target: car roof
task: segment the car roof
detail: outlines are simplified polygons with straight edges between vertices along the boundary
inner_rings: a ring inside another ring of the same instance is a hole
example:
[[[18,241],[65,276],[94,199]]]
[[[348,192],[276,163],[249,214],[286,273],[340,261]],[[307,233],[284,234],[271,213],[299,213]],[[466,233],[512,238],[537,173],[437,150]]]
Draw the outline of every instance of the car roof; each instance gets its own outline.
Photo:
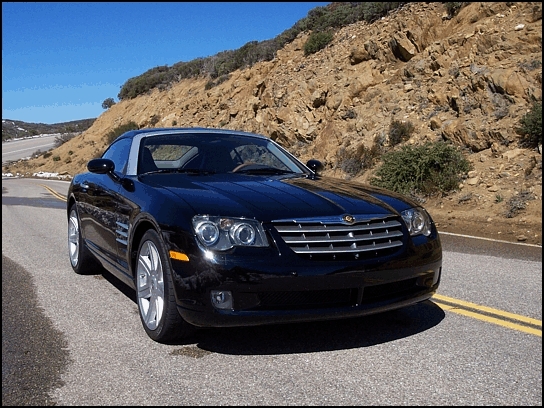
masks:
[[[229,135],[241,135],[259,138],[270,139],[263,135],[242,131],[226,129],[195,127],[173,127],[171,128],[148,128],[128,131],[119,136],[117,139],[126,139],[124,138],[132,139],[136,136],[149,133],[151,135],[174,134],[189,133],[196,134],[194,133],[209,134],[211,133],[216,135],[221,134],[228,136]]]

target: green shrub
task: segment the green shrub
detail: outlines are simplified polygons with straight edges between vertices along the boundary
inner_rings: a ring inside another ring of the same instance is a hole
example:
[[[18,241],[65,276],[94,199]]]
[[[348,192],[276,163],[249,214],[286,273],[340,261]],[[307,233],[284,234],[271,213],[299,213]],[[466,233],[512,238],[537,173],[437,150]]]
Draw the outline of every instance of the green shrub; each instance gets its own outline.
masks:
[[[214,80],[210,80],[206,83],[205,88],[205,90],[208,90],[230,79],[230,75],[225,75],[227,74],[223,75],[222,75]]]
[[[106,110],[112,107],[115,103],[114,99],[110,97],[110,98],[105,99],[102,104],[102,108]]]
[[[408,2],[363,2],[361,3],[357,3],[361,5],[363,18],[366,21],[370,23],[375,21],[386,15],[390,11],[398,8],[407,3]]]
[[[519,62],[518,64],[521,69],[525,71],[533,71],[533,70],[541,68],[542,64],[542,62],[538,60],[534,59],[531,59],[533,60]]]
[[[52,157],[53,161],[57,162],[55,161],[60,161],[60,156],[56,155],[58,156],[54,156]]]
[[[348,150],[345,146],[339,149],[336,154],[336,167],[340,169],[352,177],[357,175],[372,167],[376,161],[382,154],[382,148],[378,136],[374,140],[373,145],[369,148],[362,144],[358,146],[355,150]]]
[[[158,66],[151,69],[139,76],[131,78],[121,87],[121,91],[118,95],[119,100],[130,99],[146,93],[162,85],[165,86],[173,82],[176,78],[176,72],[167,66]]]
[[[309,11],[307,17],[302,22],[306,30],[320,31],[324,31],[330,28],[339,28],[363,19],[361,3],[336,2],[324,7],[317,7]]]
[[[308,39],[304,45],[304,55],[306,56],[314,53],[324,48],[331,42],[333,38],[333,33],[326,31],[321,31],[319,32],[314,32],[310,35]]]
[[[363,167],[362,162],[355,152],[349,152],[344,146],[337,151],[336,156],[336,167],[339,168],[350,176],[355,176],[361,171]]]
[[[126,132],[131,130],[135,130],[139,129],[138,125],[135,122],[131,121],[129,122],[121,125],[115,128],[106,134],[105,138],[106,142],[108,145],[112,143],[116,138]]]
[[[522,191],[518,194],[513,196],[508,200],[507,205],[507,209],[505,215],[506,218],[513,218],[521,212],[526,209],[527,201],[535,199],[534,194],[529,191]]]
[[[383,163],[370,181],[371,184],[404,194],[416,194],[431,195],[439,192],[445,194],[457,189],[462,179],[462,175],[471,170],[472,166],[459,150],[450,144],[442,142],[429,142],[419,146],[404,146],[399,150],[386,153],[382,156]]]
[[[542,101],[533,104],[532,109],[520,119],[519,126],[516,130],[517,133],[522,136],[521,141],[521,145],[527,147],[536,147],[540,144],[542,144]]]
[[[415,129],[413,124],[409,121],[403,122],[405,121],[392,120],[390,124],[388,133],[389,137],[389,142],[391,146],[395,146],[404,141],[408,140],[414,131]]]
[[[446,2],[444,3],[449,16],[452,17],[456,15],[462,7],[463,6],[463,2]]]

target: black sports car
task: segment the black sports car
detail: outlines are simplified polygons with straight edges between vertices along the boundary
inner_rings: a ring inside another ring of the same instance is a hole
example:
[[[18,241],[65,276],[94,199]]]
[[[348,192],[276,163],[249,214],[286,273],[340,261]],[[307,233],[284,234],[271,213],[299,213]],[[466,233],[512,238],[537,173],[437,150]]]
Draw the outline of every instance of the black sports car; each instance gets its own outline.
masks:
[[[118,137],[99,158],[88,161],[88,171],[73,177],[67,196],[69,257],[74,271],[79,274],[98,273],[104,268],[135,290],[142,324],[149,337],[158,342],[167,342],[191,334],[196,327],[225,327],[344,318],[370,314],[407,306],[430,298],[439,286],[442,263],[442,251],[438,232],[429,214],[414,201],[392,192],[352,182],[320,176],[321,162],[312,159],[305,165],[269,137],[238,131],[198,128],[167,128],[130,131]]]

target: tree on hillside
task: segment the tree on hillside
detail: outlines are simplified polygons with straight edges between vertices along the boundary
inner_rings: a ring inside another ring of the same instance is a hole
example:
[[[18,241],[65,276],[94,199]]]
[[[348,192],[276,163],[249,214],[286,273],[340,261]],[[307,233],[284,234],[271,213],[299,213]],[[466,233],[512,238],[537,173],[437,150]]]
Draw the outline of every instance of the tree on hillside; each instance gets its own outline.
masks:
[[[105,99],[102,104],[102,108],[106,110],[112,107],[115,103],[114,99],[110,97],[110,98]]]

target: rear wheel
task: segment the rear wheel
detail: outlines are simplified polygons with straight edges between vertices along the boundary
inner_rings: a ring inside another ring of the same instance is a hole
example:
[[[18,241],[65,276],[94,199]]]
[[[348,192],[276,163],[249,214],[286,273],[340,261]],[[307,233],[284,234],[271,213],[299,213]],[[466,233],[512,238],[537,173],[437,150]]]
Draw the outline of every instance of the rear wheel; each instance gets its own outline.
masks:
[[[81,275],[97,273],[101,273],[101,266],[85,245],[83,241],[80,225],[80,221],[75,204],[73,204],[69,212],[68,225],[68,245],[70,262],[73,269],[76,273]]]
[[[144,235],[139,246],[137,257],[136,280],[136,287],[138,306],[140,317],[145,330],[150,338],[161,343],[166,343],[176,339],[184,338],[193,334],[195,327],[184,321],[178,312],[175,299],[171,268],[165,247],[158,233],[154,230],[148,230]]]

